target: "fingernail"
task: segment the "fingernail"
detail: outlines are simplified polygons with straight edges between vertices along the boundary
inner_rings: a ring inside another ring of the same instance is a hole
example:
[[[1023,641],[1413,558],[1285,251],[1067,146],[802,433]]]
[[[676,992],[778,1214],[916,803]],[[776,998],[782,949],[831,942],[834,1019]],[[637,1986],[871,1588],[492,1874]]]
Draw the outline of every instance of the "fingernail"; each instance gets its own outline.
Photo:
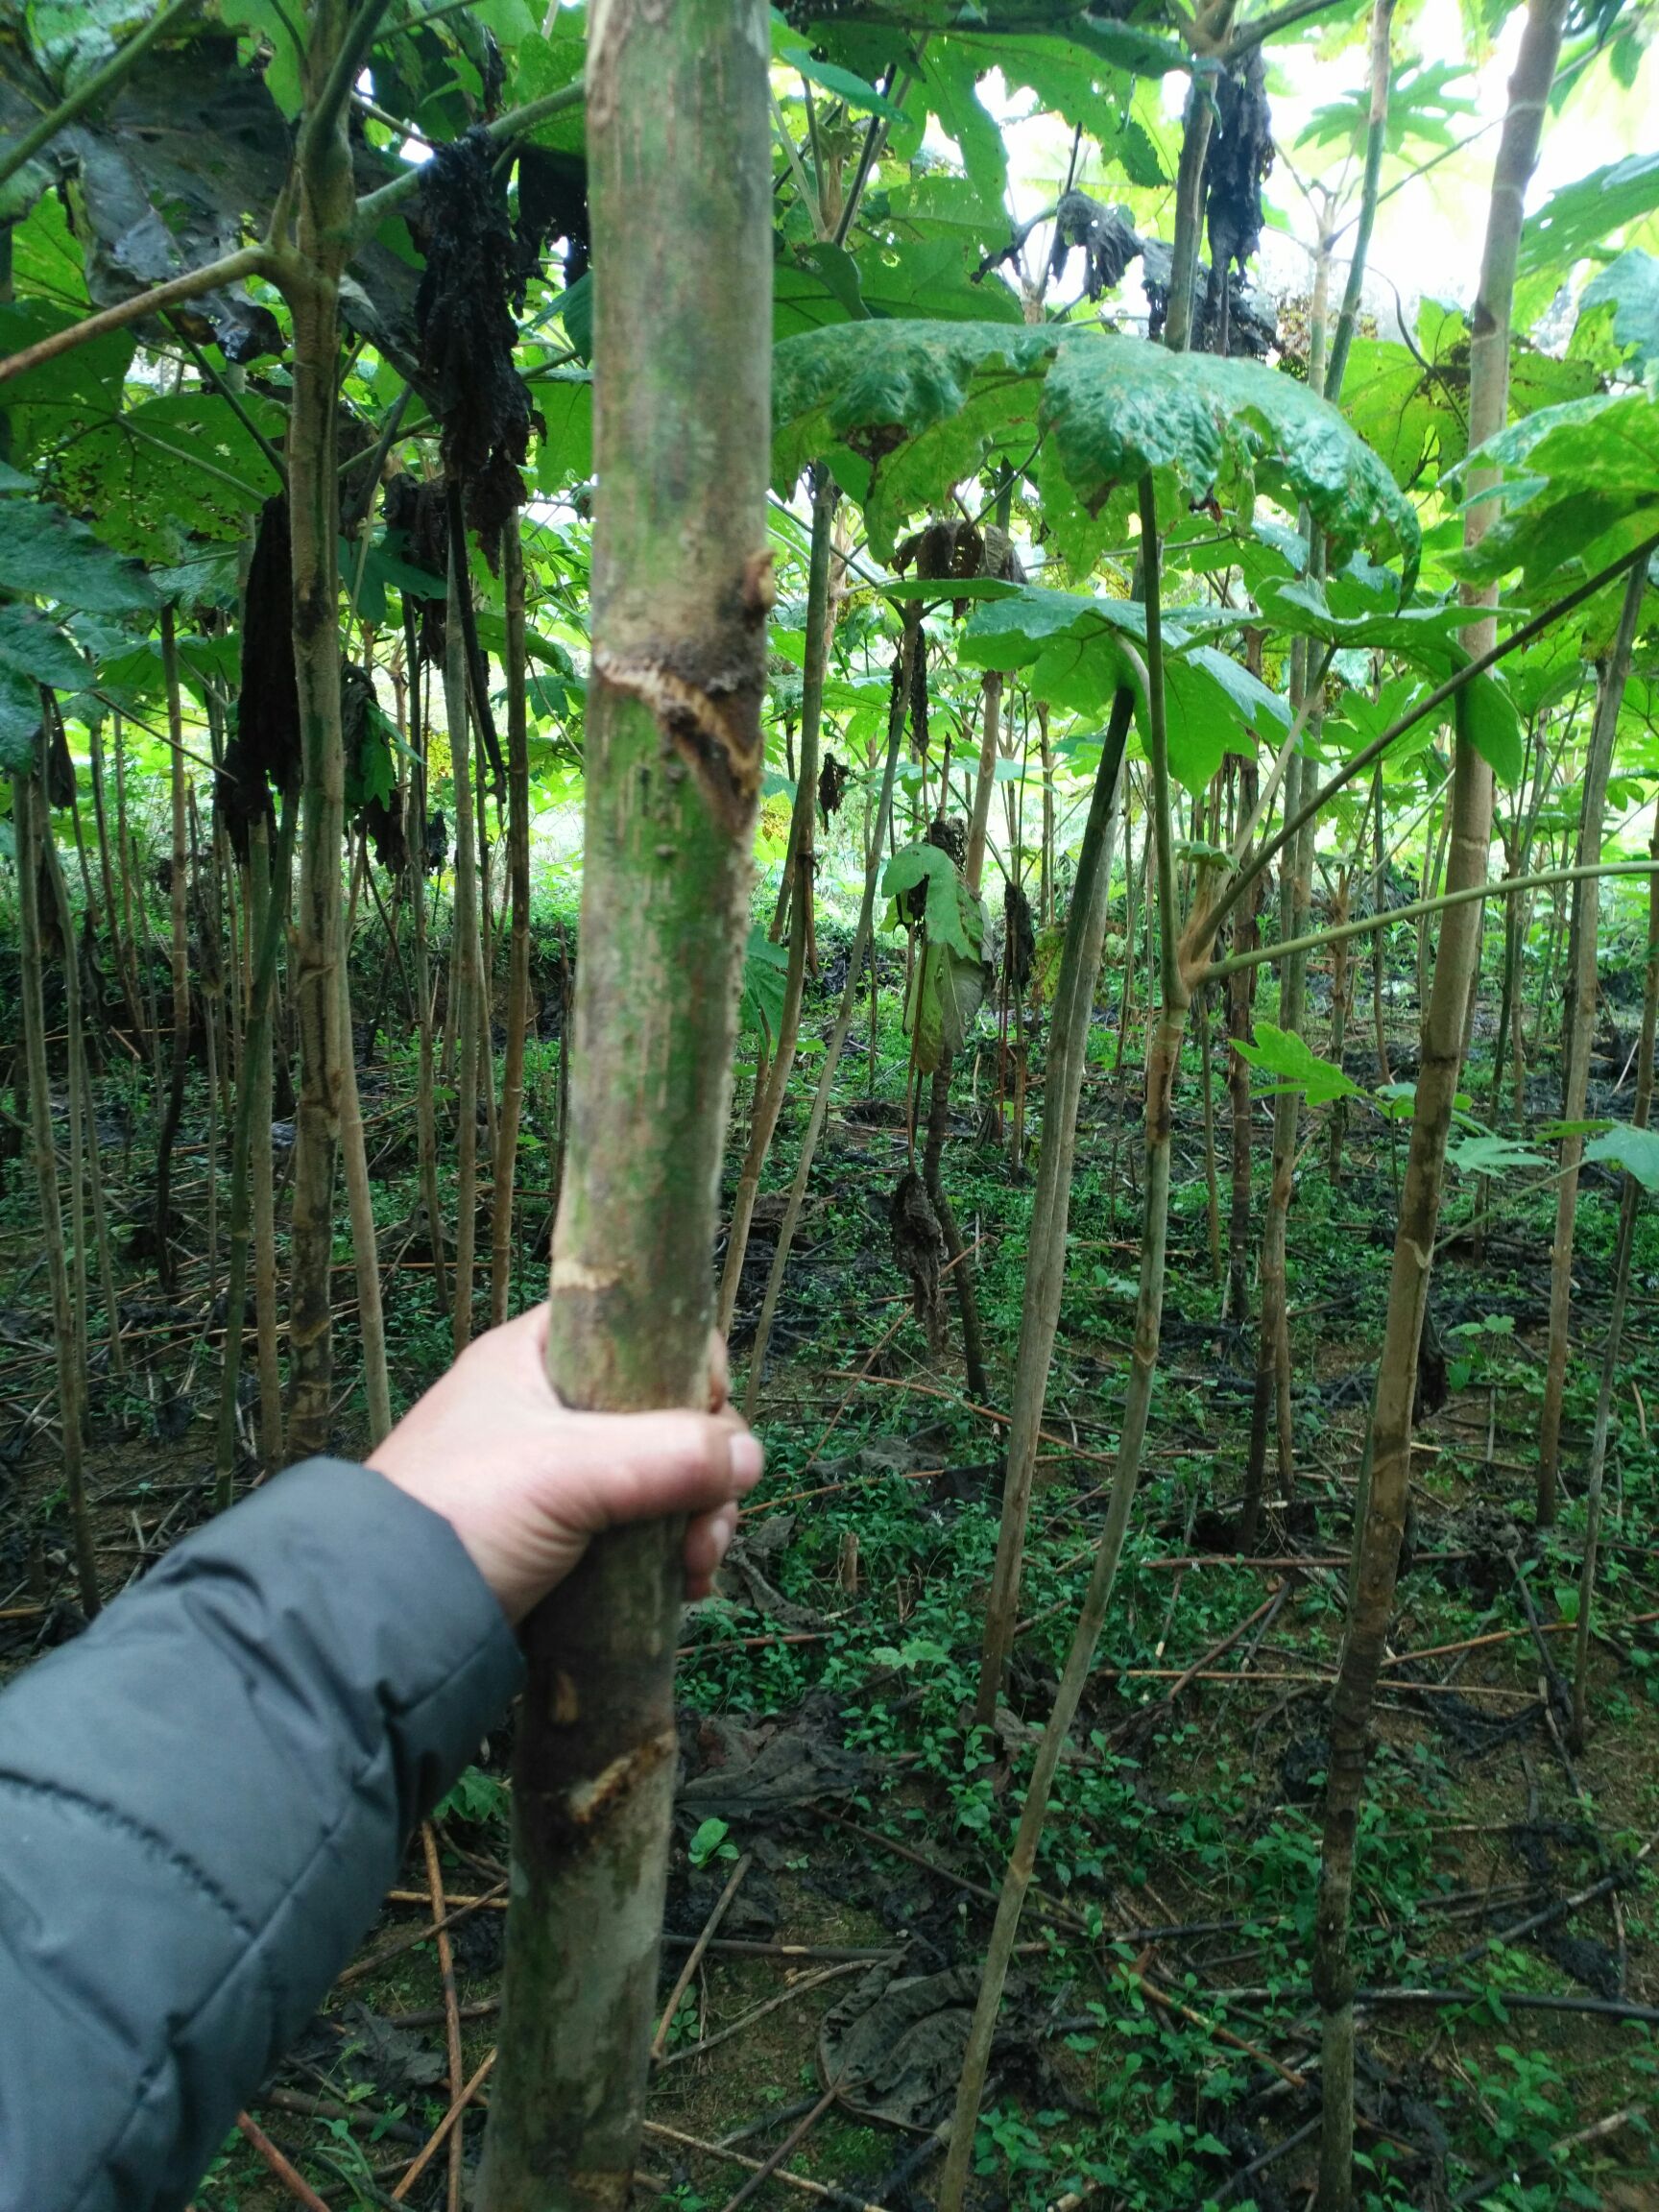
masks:
[[[733,1480],[741,1489],[748,1490],[758,1480],[763,1465],[763,1453],[758,1440],[751,1433],[741,1432],[731,1438],[730,1462]]]

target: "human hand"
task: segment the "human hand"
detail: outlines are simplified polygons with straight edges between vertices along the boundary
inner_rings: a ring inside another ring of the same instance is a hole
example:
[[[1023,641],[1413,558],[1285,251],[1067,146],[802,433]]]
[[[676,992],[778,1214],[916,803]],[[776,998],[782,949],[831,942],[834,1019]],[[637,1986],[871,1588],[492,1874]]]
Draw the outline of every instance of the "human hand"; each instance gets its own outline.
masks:
[[[592,1536],[624,1523],[688,1514],[685,1556],[688,1598],[705,1596],[737,1525],[737,1501],[757,1483],[763,1464],[760,1445],[728,1406],[723,1347],[717,1350],[709,1413],[679,1409],[625,1414],[577,1411],[562,1406],[547,1379],[544,1358],[550,1311],[545,1303],[476,1339],[388,1434],[370,1461],[387,1479],[450,1522],[474,1563],[515,1623],[573,1570]]]

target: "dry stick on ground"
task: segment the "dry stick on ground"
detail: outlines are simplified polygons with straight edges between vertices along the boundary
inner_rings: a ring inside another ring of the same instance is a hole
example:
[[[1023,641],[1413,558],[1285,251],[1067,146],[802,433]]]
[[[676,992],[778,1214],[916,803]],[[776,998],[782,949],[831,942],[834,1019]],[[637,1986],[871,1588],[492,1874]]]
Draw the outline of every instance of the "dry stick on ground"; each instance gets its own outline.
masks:
[[[1511,2167],[1493,2171],[1462,2188],[1451,2200],[1455,2207],[1477,2204],[1502,2186],[1556,2160],[1567,2151],[1581,2149],[1609,2136],[1645,2115],[1647,2106],[1635,2103],[1558,2139]]]
[[[753,1863],[752,1854],[746,1853],[739,1859],[687,1957],[663,2007],[651,2045],[651,2056],[654,2060],[661,2058],[677,2008],[702,1960]]]
[[[367,1958],[348,1966],[336,1980],[335,1988],[343,1988],[378,1971],[394,1958],[400,1956],[420,1943],[431,1939],[437,1932],[438,1923],[394,1939]],[[446,1912],[441,1925],[447,1929],[506,1894],[508,1884],[504,1878],[483,1896]]]
[[[453,2145],[460,2141],[460,2127],[464,2113],[474,2100],[494,2064],[496,2052],[493,2049],[459,2091],[432,2135],[392,2191],[393,2201],[402,2201],[446,2139]]]
[[[452,1951],[446,1924],[446,1907],[437,1842],[430,1820],[421,1823],[421,1838],[445,2009],[449,2090],[452,2105],[459,2103],[463,2082],[462,2045]],[[458,2124],[450,2135],[447,2185],[447,2212],[461,2212],[463,2131]]]
[[[839,2094],[842,2077],[838,2076],[807,2111],[727,2201],[721,2212],[738,2212],[803,2143],[811,2129],[830,2108]]]
[[[646,2120],[643,2131],[650,2136],[733,2164],[754,2173],[761,2172],[762,2162],[666,2125]],[[884,2207],[869,2204],[852,2194],[784,2171],[775,2170],[768,2176],[772,2181],[799,2193],[849,2208],[849,2212],[886,2212]]]
[[[237,2115],[234,2125],[270,2172],[307,2212],[330,2212],[327,2204],[309,2185],[285,2156],[245,2110]]]
[[[1316,1907],[1314,1978],[1321,2018],[1323,2064],[1319,2212],[1346,2212],[1352,2200],[1355,2055],[1354,1971],[1350,1943],[1355,1849],[1369,1745],[1371,1714],[1393,1602],[1407,1496],[1415,1377],[1469,998],[1478,968],[1482,906],[1476,902],[1447,910],[1424,1024],[1420,1069],[1375,1396],[1369,1489],[1357,1503],[1358,1555],[1337,1687],[1332,1699],[1327,1792]],[[1501,429],[1505,417],[1511,305],[1524,192],[1536,161],[1541,123],[1560,47],[1566,0],[1530,0],[1496,164],[1472,348],[1469,437],[1473,445]],[[1453,771],[1452,888],[1477,890],[1487,879],[1494,780],[1460,717]],[[1485,613],[1463,634],[1473,661],[1495,644],[1495,618]],[[1497,514],[1490,498],[1466,515],[1466,541],[1475,545]],[[1484,477],[1470,492],[1491,489]]]
[[[735,2021],[702,2038],[699,2042],[664,2056],[660,2063],[663,2069],[688,2059],[698,2057],[740,2033],[765,2016],[796,2001],[800,1997],[830,1982],[854,1973],[867,1972],[872,1961],[868,1956],[833,1964],[808,1976],[746,2012]],[[901,1953],[885,1953],[881,1957],[898,1958]]]

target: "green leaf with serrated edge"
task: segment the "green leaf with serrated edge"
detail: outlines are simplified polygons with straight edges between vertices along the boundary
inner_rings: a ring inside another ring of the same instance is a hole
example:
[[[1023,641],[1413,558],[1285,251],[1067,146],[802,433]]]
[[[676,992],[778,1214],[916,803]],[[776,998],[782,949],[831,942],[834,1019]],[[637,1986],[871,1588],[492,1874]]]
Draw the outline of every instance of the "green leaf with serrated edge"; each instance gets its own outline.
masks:
[[[979,930],[953,861],[940,848],[926,843],[902,848],[888,862],[881,883],[881,895],[895,901],[920,883],[926,882],[926,892],[924,925],[930,943],[946,947],[965,957],[977,953]]]
[[[59,689],[76,690],[88,681],[91,671],[88,662],[62,630],[32,609],[16,603],[0,604],[0,666],[14,674]]]
[[[1134,685],[1138,721],[1145,734],[1145,705],[1133,673],[1115,640],[1128,636],[1144,655],[1146,615],[1140,602],[1072,594],[1024,586],[974,611],[964,630],[959,656],[968,662],[1005,669],[1035,662],[1033,683],[1039,696],[1085,714],[1103,713],[1120,682]],[[1237,661],[1190,637],[1178,611],[1166,613],[1165,634],[1167,736],[1171,772],[1192,792],[1205,788],[1228,751],[1254,756],[1257,735],[1267,723],[1288,726],[1288,705]]]
[[[1478,497],[1503,497],[1504,508],[1478,545],[1453,563],[1457,574],[1487,583],[1519,568],[1528,585],[1543,585],[1571,561],[1593,572],[1659,530],[1659,402],[1647,391],[1601,394],[1538,411],[1491,439],[1464,464],[1463,473],[1497,469],[1504,479],[1497,493],[1483,489]]]
[[[156,596],[143,570],[105,546],[84,524],[45,504],[13,498],[0,502],[0,587],[17,593],[58,601],[72,609],[95,613],[121,613],[155,608]]]
[[[929,108],[960,150],[964,169],[983,200],[994,205],[1002,202],[1008,183],[1007,155],[1000,130],[982,107],[977,94],[977,77],[989,57],[949,39],[930,43],[924,58],[922,76]]]
[[[781,341],[774,351],[774,475],[780,490],[787,491],[807,462],[840,445],[877,460],[867,514],[873,550],[889,559],[901,523],[909,512],[931,503],[1005,442],[1034,442],[1038,387],[1028,372],[1053,353],[1055,331],[982,322],[937,323],[887,320],[828,326]],[[887,485],[901,457],[903,479],[891,494]]]
[[[1584,1159],[1623,1168],[1649,1193],[1659,1192],[1659,1132],[1627,1124],[1616,1124],[1602,1135],[1591,1140],[1584,1147]]]
[[[1238,1053],[1261,1070],[1278,1077],[1282,1088],[1305,1091],[1310,1105],[1327,1104],[1338,1098],[1363,1096],[1362,1091],[1339,1068],[1316,1055],[1300,1035],[1286,1031],[1266,1022],[1257,1022],[1255,1044],[1236,1040]]]
[[[1278,625],[1295,634],[1400,656],[1441,682],[1468,664],[1470,657],[1456,636],[1468,621],[1467,610],[1451,606],[1349,615],[1334,614],[1319,583],[1309,578],[1263,583],[1259,595],[1262,608]],[[1502,675],[1491,669],[1471,680],[1455,698],[1455,720],[1507,788],[1513,788],[1521,777],[1525,751],[1519,716]]]
[[[1630,367],[1638,373],[1659,354],[1659,260],[1636,248],[1624,252],[1588,282],[1579,301],[1580,319],[1611,304],[1613,341],[1623,354],[1635,356]]]
[[[41,703],[37,684],[18,670],[0,664],[0,771],[10,774],[27,771],[34,763],[41,714]]]
[[[803,46],[788,46],[778,53],[778,58],[809,83],[830,92],[854,110],[873,113],[897,120],[903,116],[904,110],[854,72],[831,62],[817,61]]]
[[[1040,418],[1072,494],[1089,515],[1098,514],[1113,492],[1151,471],[1172,518],[1190,501],[1214,498],[1249,522],[1254,491],[1265,491],[1290,509],[1305,500],[1339,561],[1354,547],[1399,548],[1408,587],[1414,579],[1421,535],[1415,515],[1381,461],[1360,443],[1339,414],[1295,379],[1252,361],[1171,352],[1151,343],[1077,329],[1067,332],[1046,377]]]
[[[1557,190],[1525,222],[1518,264],[1521,276],[1559,271],[1564,276],[1572,264],[1599,248],[1615,230],[1659,208],[1659,154],[1637,155],[1597,170]]]

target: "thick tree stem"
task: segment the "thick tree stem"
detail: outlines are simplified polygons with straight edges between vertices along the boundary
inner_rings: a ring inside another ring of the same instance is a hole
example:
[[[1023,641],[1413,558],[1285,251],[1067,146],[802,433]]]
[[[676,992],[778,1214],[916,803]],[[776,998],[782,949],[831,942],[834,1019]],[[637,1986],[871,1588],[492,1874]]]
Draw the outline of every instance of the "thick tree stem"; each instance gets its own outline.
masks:
[[[772,252],[767,20],[759,0],[612,0],[589,20],[588,145],[595,282],[595,504],[582,926],[568,1146],[551,1268],[550,1376],[568,1404],[614,1408],[708,1403],[712,1300],[709,1269],[750,881],[749,847],[760,777],[765,616],[772,597],[766,532]],[[487,2212],[621,2212],[641,2126],[676,1758],[672,1676],[682,1600],[681,1527],[658,1523],[602,1538],[527,1630],[530,1663],[517,1746],[513,1887],[502,2026],[481,2187]]]
[[[1372,1418],[1371,1470],[1338,1674],[1331,1710],[1327,1794],[1315,1919],[1314,1985],[1322,2019],[1323,2111],[1318,2212],[1348,2212],[1353,2197],[1354,1972],[1349,1948],[1355,1857],[1373,1701],[1391,1614],[1407,1494],[1416,1372],[1468,999],[1479,949],[1481,902],[1474,898],[1445,911],[1427,1018]],[[1511,303],[1523,209],[1561,40],[1567,0],[1530,0],[1495,168],[1479,295],[1472,321],[1469,436],[1472,446],[1493,434],[1505,420]],[[1454,754],[1450,874],[1454,889],[1479,891],[1487,879],[1493,790],[1491,770],[1460,728]],[[1463,641],[1474,658],[1491,647],[1495,627],[1490,615],[1466,629]],[[1495,516],[1490,498],[1468,511],[1465,541],[1478,541]]]

